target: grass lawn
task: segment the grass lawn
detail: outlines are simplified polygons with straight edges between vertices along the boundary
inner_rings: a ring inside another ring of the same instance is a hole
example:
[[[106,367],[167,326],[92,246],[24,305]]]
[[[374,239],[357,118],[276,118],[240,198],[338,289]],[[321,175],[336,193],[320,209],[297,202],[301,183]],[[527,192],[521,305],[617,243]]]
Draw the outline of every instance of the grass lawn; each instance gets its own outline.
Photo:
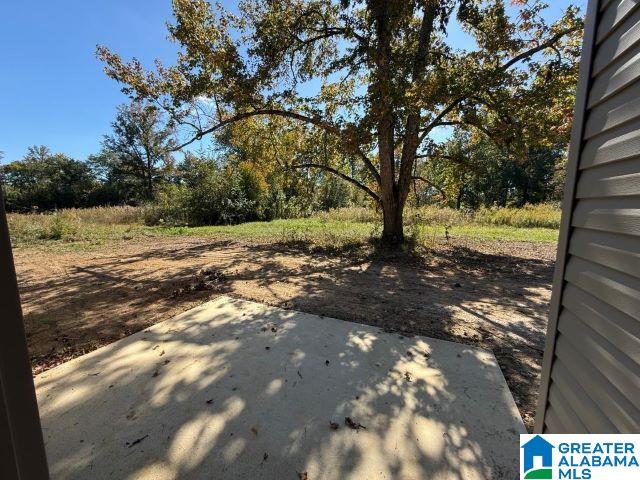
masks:
[[[56,248],[87,249],[110,242],[126,241],[146,237],[182,236],[222,238],[280,243],[301,242],[328,247],[340,247],[365,243],[381,233],[378,223],[309,218],[278,220],[267,222],[249,222],[237,225],[192,227],[146,226],[137,224],[127,225],[116,224],[108,225],[82,222],[54,227],[54,232],[40,229],[36,222],[24,224],[24,218],[35,220],[34,216],[22,215],[19,223],[10,217],[10,228],[14,247],[33,246]],[[415,243],[426,246],[445,240],[447,232],[451,239],[460,239],[506,241],[524,241],[540,243],[553,243],[557,241],[558,230],[551,228],[484,225],[471,223],[449,226],[420,223],[405,227],[407,236],[414,239]]]
[[[224,236],[254,239],[270,239],[315,240],[328,239],[332,237],[357,240],[365,240],[379,232],[380,227],[376,224],[345,221],[319,220],[313,219],[304,219],[275,220],[270,222],[250,222],[238,225],[227,226],[185,227],[153,227],[148,229],[149,234],[155,234],[205,236]],[[545,242],[552,243],[557,241],[558,230],[549,228],[529,228],[506,226],[498,226],[470,224],[450,227],[447,228],[443,225],[434,225],[418,224],[418,235],[423,240],[445,238],[446,229],[451,237],[468,238],[478,240],[491,240]],[[416,228],[409,226],[406,231],[409,236]]]

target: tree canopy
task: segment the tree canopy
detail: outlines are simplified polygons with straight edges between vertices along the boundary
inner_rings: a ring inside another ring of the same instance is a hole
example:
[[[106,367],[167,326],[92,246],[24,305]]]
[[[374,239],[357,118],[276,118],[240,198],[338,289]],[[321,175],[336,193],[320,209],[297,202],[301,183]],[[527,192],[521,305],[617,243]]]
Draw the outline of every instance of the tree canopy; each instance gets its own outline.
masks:
[[[402,215],[416,170],[424,162],[437,162],[444,152],[433,133],[440,127],[455,126],[474,135],[484,135],[511,151],[524,150],[527,142],[552,144],[569,130],[582,24],[577,7],[570,7],[554,22],[544,21],[545,4],[538,0],[394,0],[243,0],[236,15],[202,0],[173,0],[173,23],[168,24],[169,38],[181,47],[175,64],[167,66],[158,61],[150,71],[135,59],[128,61],[101,45],[97,53],[105,63],[107,74],[123,84],[124,91],[137,99],[148,101],[165,111],[182,130],[183,140],[174,147],[181,148],[239,121],[258,116],[280,116],[308,125],[330,135],[345,157],[357,160],[357,168],[331,165],[321,160],[291,166],[327,170],[356,185],[381,207],[384,215],[383,238],[391,243],[403,240]],[[473,39],[474,48],[462,49],[452,43],[448,32],[456,27]]]
[[[93,159],[96,165],[107,166],[112,174],[129,179],[134,178],[141,185],[144,192],[144,198],[149,200],[154,198],[155,186],[173,166],[174,137],[174,127],[172,119],[165,121],[163,111],[154,106],[134,101],[130,104],[120,106],[115,120],[112,124],[113,134],[105,135],[103,143],[103,151],[100,156]]]

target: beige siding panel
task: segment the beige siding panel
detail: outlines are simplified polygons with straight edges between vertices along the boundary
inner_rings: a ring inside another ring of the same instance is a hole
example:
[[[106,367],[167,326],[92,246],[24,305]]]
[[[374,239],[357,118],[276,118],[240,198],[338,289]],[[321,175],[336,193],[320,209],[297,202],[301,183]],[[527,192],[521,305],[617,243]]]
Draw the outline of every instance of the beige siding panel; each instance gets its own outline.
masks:
[[[558,403],[557,399],[553,404],[549,405],[548,409],[546,413],[545,424],[542,433],[550,433],[557,432],[570,431],[570,428],[563,424],[562,423],[559,417],[555,412],[554,406]]]
[[[552,412],[555,417],[552,421],[554,425],[554,431],[572,431],[578,433],[588,433],[589,431],[576,414],[570,407],[570,403],[562,394],[558,386],[551,384],[549,394],[550,403],[552,406]],[[559,428],[562,430],[557,430]]]
[[[601,232],[576,228],[573,232],[569,248],[569,253],[581,258],[637,277],[640,272],[640,243],[637,238],[631,236],[615,234],[608,232]]]
[[[566,370],[588,396],[590,401],[585,403],[592,406],[598,405],[598,417],[606,418],[614,427],[613,431],[621,433],[631,433],[638,430],[638,416],[637,409],[609,383],[605,377],[590,363],[586,356],[569,344],[566,335],[560,335],[558,341],[559,352],[557,361],[562,363],[566,368]],[[602,432],[602,425],[595,427],[591,426],[587,429],[593,433]],[[572,410],[573,406],[569,403],[564,403],[565,410]],[[577,428],[572,425],[567,431],[573,432]],[[584,418],[592,417],[594,413],[588,413]],[[560,408],[556,408],[556,412],[560,413]],[[554,403],[550,396],[549,401]],[[600,421],[603,425],[607,423]]]
[[[589,95],[588,108],[592,108],[613,95],[637,81],[640,73],[640,52],[635,52],[630,56],[625,56],[624,61],[617,62],[609,68],[602,72],[594,81]]]
[[[575,227],[587,228],[637,236],[640,235],[640,197],[623,197],[621,198],[614,198],[582,199],[578,201],[573,213],[572,224]]]
[[[603,381],[597,388],[609,390],[614,386],[620,394],[630,402],[636,401],[640,396],[640,365],[632,360],[603,337],[598,334],[568,310],[564,310],[560,317],[559,330],[563,335],[559,337],[557,354],[558,358],[564,358],[564,362],[572,372],[588,373],[589,380],[584,380],[579,383],[595,381],[597,372],[601,372]],[[572,363],[577,369],[571,369],[566,359],[572,356],[574,357]],[[607,402],[601,403],[603,411],[609,415]],[[637,410],[631,409],[636,419],[640,414]],[[575,357],[577,351],[581,352],[581,357]],[[584,365],[581,370],[578,365]],[[576,375],[577,378],[584,375]],[[591,392],[592,397],[596,394]]]
[[[619,0],[600,0],[599,5],[600,12],[601,11],[603,11],[608,5],[614,1],[619,2]]]
[[[601,0],[600,3],[599,7],[600,11],[603,11],[608,5],[614,1],[618,2],[620,0]]]
[[[579,258],[572,256],[567,264],[565,278],[571,283],[588,292],[593,296],[636,319],[640,319],[640,280],[636,278]]]
[[[593,368],[590,375],[576,375],[575,377],[585,391],[589,392],[595,403],[603,407],[603,412],[611,421],[620,433],[632,433],[640,431],[640,412],[629,399],[620,393],[598,369]],[[586,365],[590,365],[591,363],[585,352],[581,353],[568,342],[566,335],[561,335],[559,339],[558,357],[566,366],[570,372],[583,372]]]
[[[640,322],[592,296],[588,293],[571,284],[567,284],[565,290],[563,298],[563,305],[592,329],[597,332],[622,351],[633,361],[640,364]]]
[[[592,109],[589,113],[585,128],[584,140],[600,135],[613,128],[634,120],[640,117],[640,82],[637,82],[628,88]]]
[[[580,385],[573,376],[560,359],[556,358],[552,368],[551,377],[552,383],[550,388],[557,387],[566,401],[563,405],[571,406],[571,409],[585,426],[588,432],[617,433],[617,429],[615,427],[589,395]],[[588,372],[578,372],[583,376]],[[549,403],[554,404],[551,398]]]
[[[640,121],[634,120],[633,122],[619,126],[587,141],[584,146],[580,162],[580,168],[583,169],[627,159],[638,158],[640,155]]]
[[[593,62],[592,72],[592,76],[596,76],[609,65],[631,49],[636,46],[636,43],[640,41],[640,8],[631,15],[599,46]]]
[[[588,169],[582,172],[577,183],[576,198],[616,197],[637,195],[640,190],[640,159],[633,159],[612,164],[607,164],[594,168]]]
[[[630,15],[640,6],[640,3],[636,0],[616,0],[606,7],[601,16],[597,30],[596,43],[600,43],[618,27]]]
[[[589,0],[588,5],[574,124],[569,155],[563,213],[542,376],[539,409],[536,419],[535,432],[564,433],[608,433],[640,431],[640,0]]]

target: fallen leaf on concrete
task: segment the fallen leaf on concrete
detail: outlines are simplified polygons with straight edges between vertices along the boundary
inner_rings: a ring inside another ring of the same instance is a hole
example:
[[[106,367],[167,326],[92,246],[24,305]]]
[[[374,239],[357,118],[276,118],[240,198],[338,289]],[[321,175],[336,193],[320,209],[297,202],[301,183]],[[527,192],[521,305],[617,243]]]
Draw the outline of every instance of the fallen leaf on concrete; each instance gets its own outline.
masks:
[[[351,417],[345,417],[345,425],[352,429],[357,430],[363,428],[361,429],[366,429],[366,427],[358,422],[354,421]]]
[[[304,472],[297,472],[299,480],[308,480],[308,475],[306,471]]]

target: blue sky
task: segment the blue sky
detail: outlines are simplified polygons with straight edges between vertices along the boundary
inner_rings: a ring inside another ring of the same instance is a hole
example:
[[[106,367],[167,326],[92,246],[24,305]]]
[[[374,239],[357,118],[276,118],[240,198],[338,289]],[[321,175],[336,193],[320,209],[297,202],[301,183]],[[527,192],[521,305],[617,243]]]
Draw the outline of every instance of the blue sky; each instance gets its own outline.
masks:
[[[119,86],[103,73],[101,64],[95,57],[95,47],[98,43],[106,45],[126,58],[135,56],[148,65],[155,57],[171,64],[176,47],[166,40],[165,24],[171,17],[170,0],[24,0],[20,1],[4,1],[0,7],[0,108],[0,151],[4,152],[4,162],[20,158],[25,154],[28,146],[36,144],[47,146],[56,152],[63,152],[75,158],[82,159],[99,150],[102,136],[109,131],[115,112],[116,106],[127,101]],[[556,16],[572,1],[568,0],[551,0],[550,18]],[[451,40],[462,49],[469,44],[463,33],[455,31]],[[223,4],[233,8],[237,2],[226,0]],[[584,4],[586,0],[574,0],[574,3]]]

